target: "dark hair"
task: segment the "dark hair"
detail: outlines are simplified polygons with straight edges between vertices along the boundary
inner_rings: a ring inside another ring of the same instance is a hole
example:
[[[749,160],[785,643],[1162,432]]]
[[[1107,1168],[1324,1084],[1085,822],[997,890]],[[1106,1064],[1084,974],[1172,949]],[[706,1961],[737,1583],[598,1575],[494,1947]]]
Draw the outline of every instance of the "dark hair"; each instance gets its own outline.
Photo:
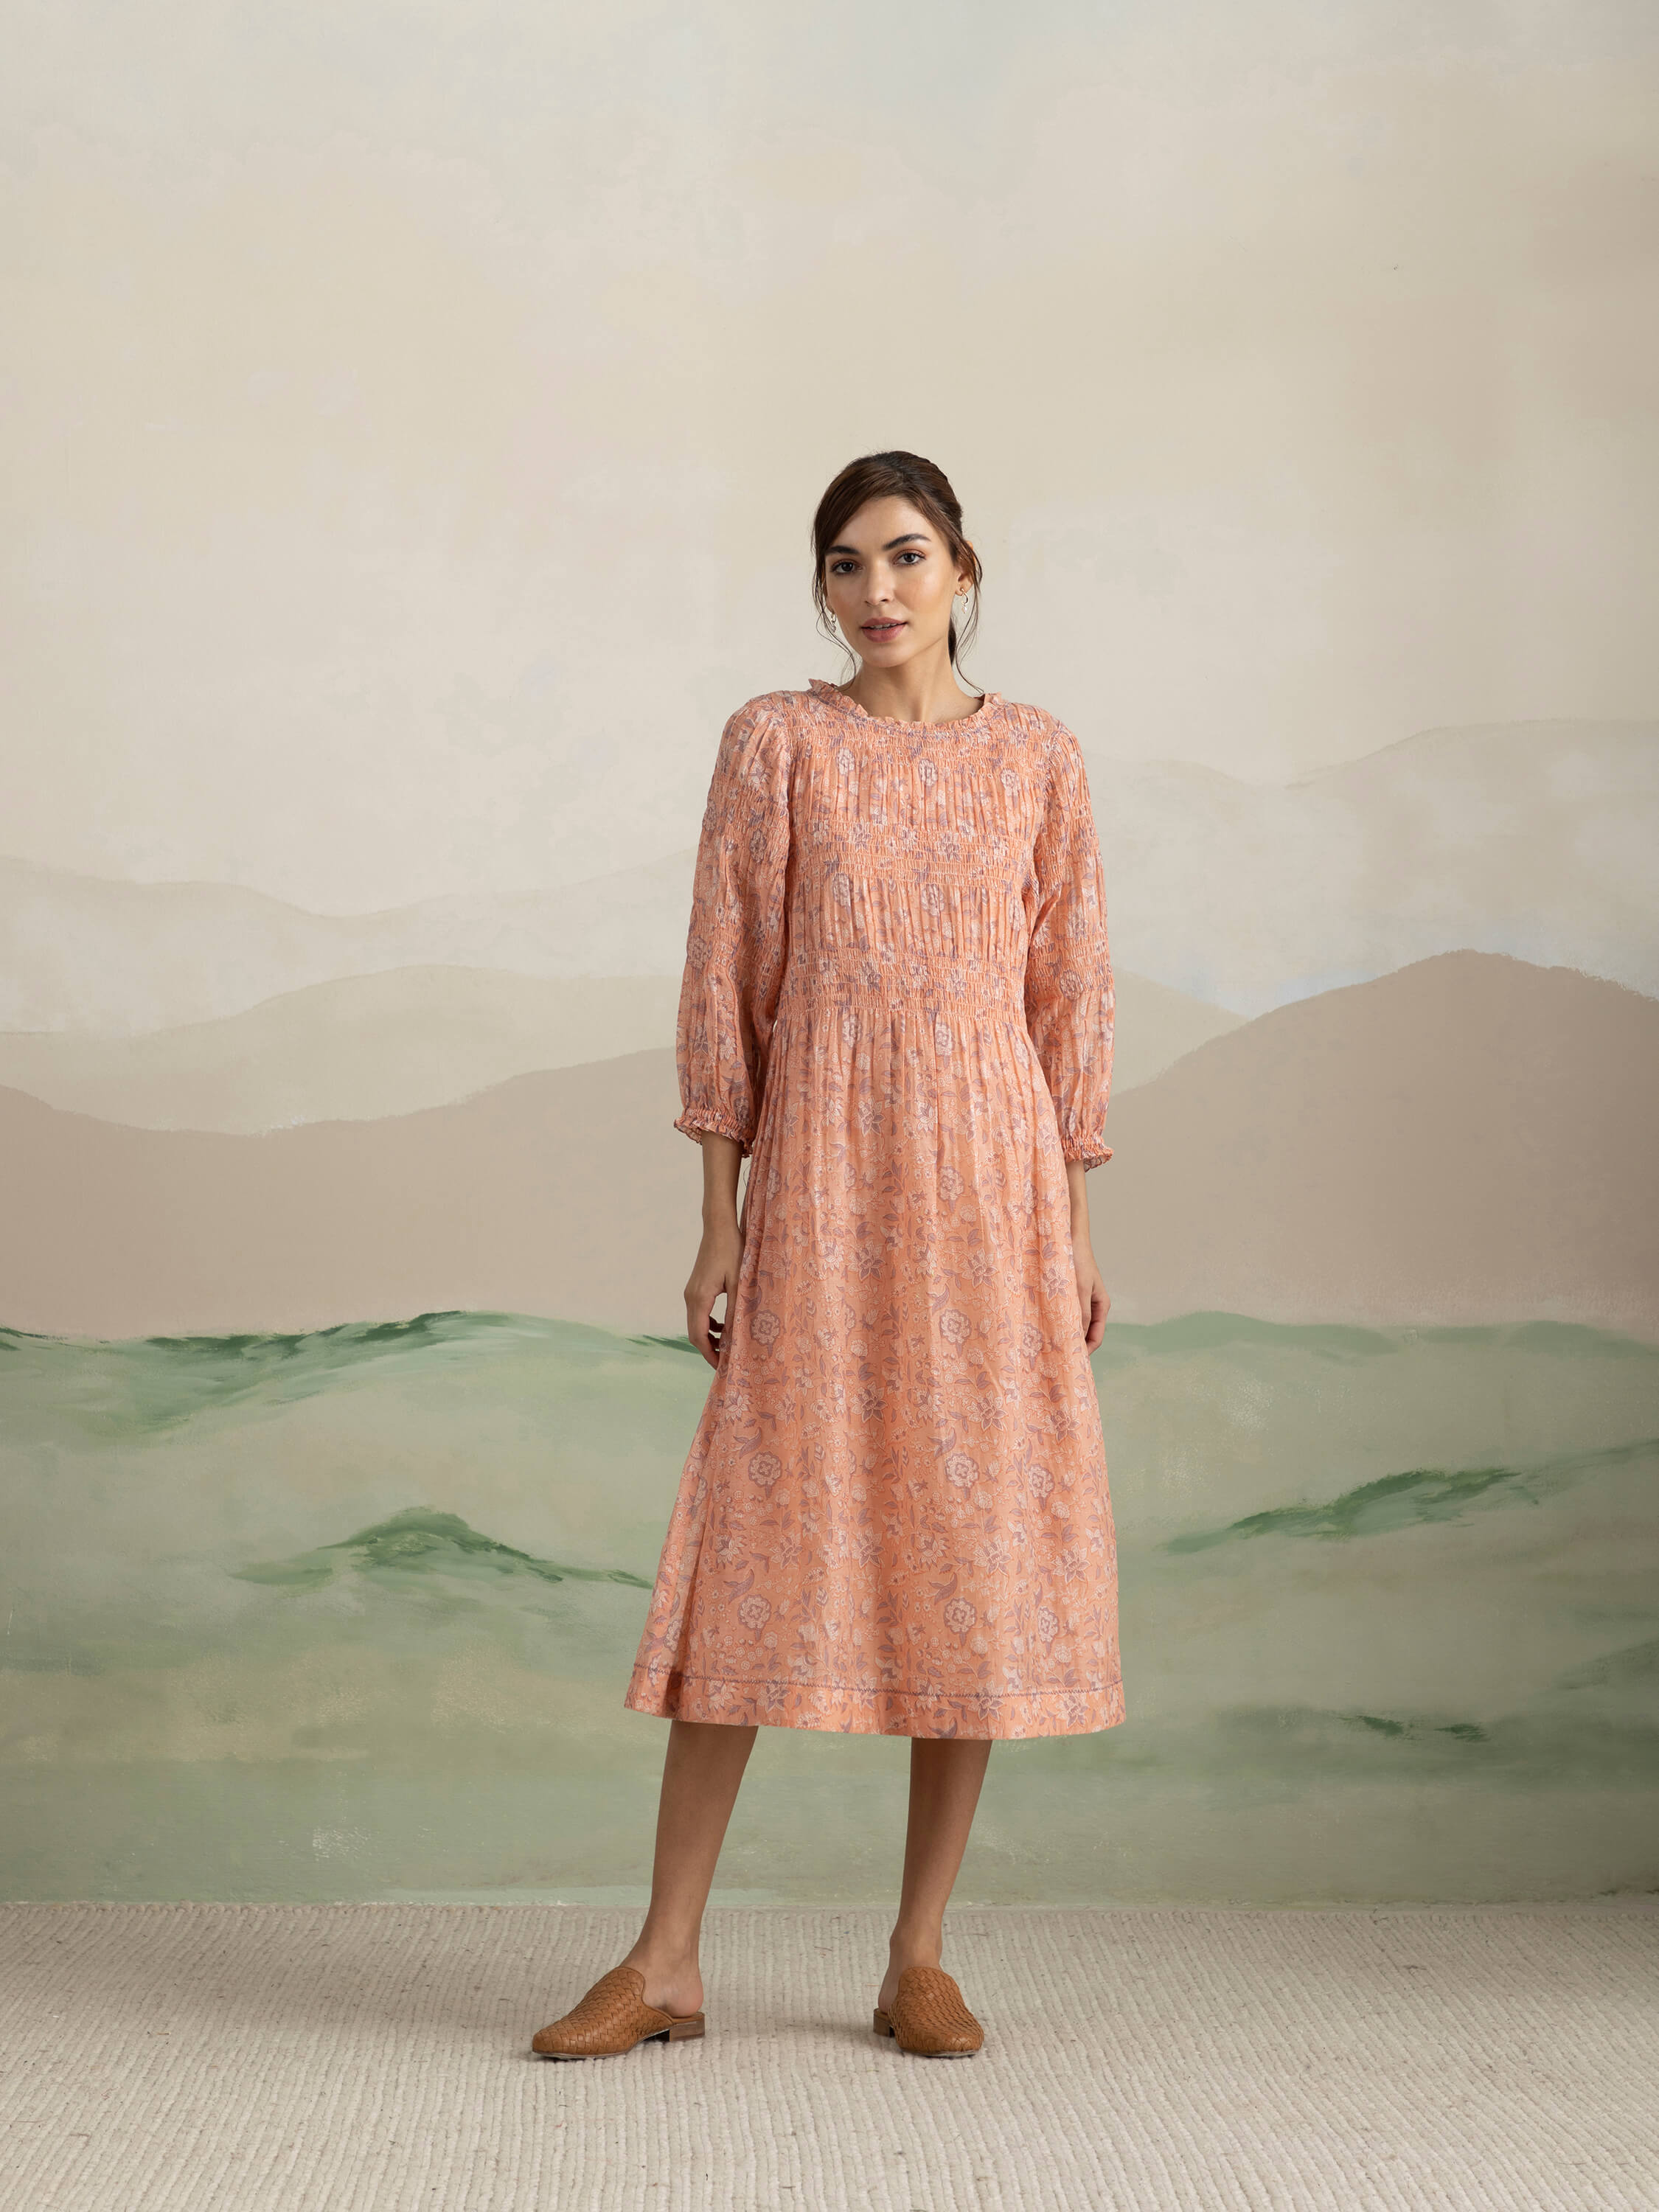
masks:
[[[834,478],[821,498],[813,520],[811,534],[815,559],[812,593],[822,633],[850,653],[850,649],[835,629],[826,627],[828,609],[824,588],[824,569],[829,548],[836,543],[854,514],[871,500],[892,496],[902,498],[923,514],[939,531],[957,568],[967,567],[972,578],[972,599],[959,637],[954,616],[950,622],[948,647],[953,667],[971,641],[978,627],[981,565],[963,534],[961,506],[945,474],[933,462],[904,450],[867,454],[848,464]]]

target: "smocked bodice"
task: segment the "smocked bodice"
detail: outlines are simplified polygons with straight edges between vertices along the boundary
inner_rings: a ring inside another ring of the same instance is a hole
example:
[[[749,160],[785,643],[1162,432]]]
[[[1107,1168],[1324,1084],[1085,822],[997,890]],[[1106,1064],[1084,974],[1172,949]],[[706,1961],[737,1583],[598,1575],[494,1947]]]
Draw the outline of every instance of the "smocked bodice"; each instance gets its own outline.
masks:
[[[974,713],[954,720],[920,725],[873,716],[817,680],[807,691],[762,694],[730,719],[722,737],[702,825],[678,1036],[687,1133],[714,1127],[750,1143],[774,1028],[794,1008],[918,1019],[944,1052],[956,1025],[977,1020],[1014,1024],[1017,1056],[1029,1037],[1045,1071],[1070,1156],[1100,1159],[1113,1020],[1103,874],[1080,750],[1073,734],[1048,714],[988,693]]]
[[[792,752],[789,783],[794,828],[789,955],[781,992],[849,1004],[917,999],[1024,1020],[1024,979],[1035,890],[1032,861],[1048,762],[1039,735],[992,694],[974,714],[935,725],[889,721],[819,692],[820,709],[803,718],[800,741]]]

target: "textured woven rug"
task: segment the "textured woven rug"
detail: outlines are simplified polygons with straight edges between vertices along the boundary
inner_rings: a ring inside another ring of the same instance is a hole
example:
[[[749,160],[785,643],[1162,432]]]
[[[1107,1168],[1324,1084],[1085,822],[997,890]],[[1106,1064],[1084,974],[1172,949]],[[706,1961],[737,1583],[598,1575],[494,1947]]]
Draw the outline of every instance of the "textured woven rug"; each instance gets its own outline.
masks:
[[[526,2041],[627,1948],[638,1916],[566,1906],[0,1905],[0,2207],[17,2212],[386,2212],[720,2209],[720,2212],[977,2212],[1246,2208],[1659,2208],[1659,1911],[1646,1905],[1293,1911],[965,1909],[952,1915],[946,1960],[987,2028],[985,2051],[948,2063],[909,2057],[872,2035],[869,2014],[884,1957],[885,1916],[868,1910],[716,1910],[706,1923],[707,2039],[571,2065],[535,2060]]]

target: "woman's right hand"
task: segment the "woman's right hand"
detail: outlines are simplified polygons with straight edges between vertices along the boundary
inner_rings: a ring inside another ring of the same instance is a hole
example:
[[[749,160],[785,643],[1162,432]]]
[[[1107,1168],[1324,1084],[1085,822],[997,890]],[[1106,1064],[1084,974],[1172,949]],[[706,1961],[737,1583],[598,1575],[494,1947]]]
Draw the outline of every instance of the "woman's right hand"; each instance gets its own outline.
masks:
[[[744,1247],[747,1197],[746,1185],[741,1212],[738,1202],[738,1185],[743,1154],[742,1144],[722,1133],[705,1130],[699,1138],[703,1155],[702,1238],[685,1292],[688,1339],[710,1365],[718,1367],[725,1324],[732,1314]],[[724,1321],[712,1317],[712,1304],[723,1291],[727,1297]]]
[[[706,1222],[697,1255],[685,1289],[688,1338],[710,1365],[718,1367],[726,1323],[733,1311],[744,1247],[743,1231],[736,1213]],[[726,1298],[725,1319],[713,1316],[713,1304],[723,1291]]]

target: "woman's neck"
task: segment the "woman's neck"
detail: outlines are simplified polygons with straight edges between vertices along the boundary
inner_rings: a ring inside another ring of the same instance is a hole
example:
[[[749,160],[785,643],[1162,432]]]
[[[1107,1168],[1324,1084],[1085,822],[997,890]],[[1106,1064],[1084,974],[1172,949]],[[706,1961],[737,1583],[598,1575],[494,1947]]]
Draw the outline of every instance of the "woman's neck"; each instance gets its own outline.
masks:
[[[862,664],[854,679],[841,687],[848,697],[872,716],[907,722],[927,723],[960,719],[978,710],[980,696],[962,691],[946,652],[941,647],[936,657],[917,655],[915,659],[892,669],[880,669]]]

